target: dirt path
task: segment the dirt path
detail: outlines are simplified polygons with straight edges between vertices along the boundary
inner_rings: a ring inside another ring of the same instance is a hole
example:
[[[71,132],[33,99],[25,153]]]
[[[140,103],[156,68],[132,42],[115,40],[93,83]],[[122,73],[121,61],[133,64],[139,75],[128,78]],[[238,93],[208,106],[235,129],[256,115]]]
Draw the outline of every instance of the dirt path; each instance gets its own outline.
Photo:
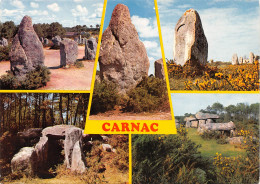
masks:
[[[104,113],[100,113],[96,115],[91,115],[89,118],[89,120],[172,120],[171,113],[169,112],[165,112],[147,113],[117,113],[117,111],[111,111]]]
[[[71,68],[67,69],[63,68],[59,68],[60,64],[60,51],[58,50],[51,50],[47,48],[44,48],[45,58],[45,65],[49,68],[51,73],[50,80],[45,87],[41,88],[38,89],[41,90],[90,90],[93,71],[94,65],[94,61],[83,61],[84,67],[82,68]],[[4,62],[0,62],[0,75],[6,74],[6,70],[10,70],[10,62],[8,61],[2,61]],[[79,46],[79,50],[78,59],[82,59],[84,55],[84,46]]]

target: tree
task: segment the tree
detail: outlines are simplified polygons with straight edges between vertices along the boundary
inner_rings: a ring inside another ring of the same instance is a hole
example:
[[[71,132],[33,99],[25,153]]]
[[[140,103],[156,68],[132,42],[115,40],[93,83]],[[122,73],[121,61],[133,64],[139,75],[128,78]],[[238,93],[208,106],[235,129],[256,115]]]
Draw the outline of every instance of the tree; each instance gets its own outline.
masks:
[[[1,33],[0,37],[3,37],[9,39],[14,37],[18,29],[14,23],[13,21],[6,21],[6,22],[2,24]]]
[[[56,22],[52,22],[54,23],[51,23],[48,30],[47,29],[48,35],[47,37],[51,38],[57,35],[62,36],[60,37],[64,36],[65,32],[66,32],[65,30],[60,23]]]

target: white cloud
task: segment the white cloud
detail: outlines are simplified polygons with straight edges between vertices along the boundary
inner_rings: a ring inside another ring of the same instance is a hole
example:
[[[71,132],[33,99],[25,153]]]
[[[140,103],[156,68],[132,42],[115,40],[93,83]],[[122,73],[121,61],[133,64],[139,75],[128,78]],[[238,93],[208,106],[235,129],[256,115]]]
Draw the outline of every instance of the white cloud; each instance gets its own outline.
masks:
[[[208,41],[209,51],[209,59],[219,60],[224,61],[230,61],[233,53],[237,53],[239,57],[240,56],[248,55],[250,51],[255,53],[259,53],[259,39],[258,37],[260,29],[259,26],[259,17],[255,15],[254,10],[252,13],[246,14],[241,13],[238,9],[234,8],[209,8],[211,9],[201,10],[200,14],[204,30],[206,36]]]
[[[47,8],[52,11],[57,12],[61,9],[60,8],[58,4],[56,3],[51,4],[47,5]]]
[[[132,22],[135,26],[140,36],[140,37],[145,38],[154,37],[158,37],[158,29],[156,19],[152,24],[148,18],[144,18],[134,15],[131,17],[132,21]]]
[[[48,13],[45,9],[45,11],[31,10],[32,11],[28,11],[27,13],[32,16],[38,15],[36,16],[44,15],[48,15]]]
[[[17,10],[11,10],[5,9],[0,12],[5,16],[13,16],[19,11]]]
[[[77,3],[79,2],[82,2],[84,0],[72,0]]]
[[[34,2],[30,2],[30,6],[33,8],[38,8],[39,6],[40,5]]]
[[[12,5],[18,8],[19,9],[24,9],[25,7],[23,3],[21,2],[23,1],[17,0],[13,0],[9,3]]]
[[[76,8],[77,9],[72,9],[71,11],[73,16],[75,17],[80,16],[85,17],[88,13],[88,11],[86,7],[82,7],[81,5],[77,5]]]
[[[103,7],[103,3],[98,3],[93,5],[94,9],[95,9],[93,14],[90,16],[91,18],[102,17]]]
[[[144,46],[145,44],[146,49],[151,49],[159,47],[158,46],[157,42],[153,41],[143,41]]]

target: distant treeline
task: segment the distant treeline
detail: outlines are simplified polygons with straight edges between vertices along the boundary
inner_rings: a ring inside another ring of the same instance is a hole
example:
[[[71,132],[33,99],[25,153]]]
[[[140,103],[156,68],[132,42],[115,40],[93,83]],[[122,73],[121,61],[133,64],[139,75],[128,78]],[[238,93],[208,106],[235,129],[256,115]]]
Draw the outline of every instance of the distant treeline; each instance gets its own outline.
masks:
[[[259,114],[259,109],[260,103],[255,103],[250,105],[243,103],[239,103],[235,105],[230,105],[226,107],[224,107],[221,103],[217,102],[210,106],[209,106],[205,109],[201,109],[200,112],[207,113],[217,114],[221,117],[216,121],[219,122],[225,122],[232,121],[238,126],[241,128],[249,129],[253,128],[254,130],[258,130]],[[185,113],[184,116],[175,116],[175,117],[180,123],[184,123],[184,118],[187,117],[192,116],[190,115],[195,116],[195,114],[187,113]]]
[[[82,94],[62,93],[7,93],[5,94],[0,94],[0,134],[6,131],[19,131],[23,130],[27,128],[44,128],[48,126],[52,126],[58,124],[65,124],[74,125],[84,129],[85,124],[89,98],[89,94],[81,93]]]
[[[39,37],[42,37],[50,39],[55,36],[58,35],[62,37],[64,36],[66,32],[74,32],[79,34],[82,32],[90,32],[97,35],[99,34],[99,24],[95,25],[95,27],[92,25],[89,27],[85,25],[82,26],[80,25],[75,26],[70,28],[71,27],[63,27],[62,24],[61,24],[57,22],[54,22],[50,24],[46,23],[40,24],[41,23],[35,24],[33,26],[35,31]],[[19,25],[15,25],[13,21],[7,21],[3,23],[1,21],[0,24],[0,37],[4,37],[5,38],[10,39],[14,37],[19,27]]]

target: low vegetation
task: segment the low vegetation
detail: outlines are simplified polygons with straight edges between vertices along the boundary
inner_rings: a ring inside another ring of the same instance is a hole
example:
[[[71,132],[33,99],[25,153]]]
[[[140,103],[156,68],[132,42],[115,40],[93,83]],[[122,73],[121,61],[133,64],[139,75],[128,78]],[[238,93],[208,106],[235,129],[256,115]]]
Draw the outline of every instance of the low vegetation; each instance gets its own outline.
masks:
[[[94,114],[100,112],[104,112],[115,109],[115,106],[119,106],[123,112],[133,112],[137,113],[142,112],[165,111],[169,111],[170,107],[169,108],[169,103],[167,91],[166,84],[164,80],[153,77],[147,77],[142,79],[136,87],[125,94],[121,94],[118,92],[118,88],[116,84],[110,82],[102,81],[100,82],[96,81],[93,96],[91,111]]]
[[[48,81],[50,80],[50,72],[48,68],[44,66],[37,66],[35,70],[31,71],[27,74],[26,73],[25,79],[21,80],[20,80],[9,71],[7,74],[1,76],[0,79],[0,89],[4,89],[6,90],[11,89],[13,90],[26,89],[28,90],[37,89],[41,87],[46,86]]]
[[[9,53],[11,48],[10,45],[9,46],[1,47],[0,45],[0,63],[2,61],[6,61],[10,60]]]
[[[167,64],[171,89],[172,90],[211,90],[234,91],[254,91],[259,90],[259,64],[257,60],[254,64],[231,65],[223,62],[219,62],[214,64],[208,64],[204,67],[195,68],[187,63],[183,67],[179,65],[176,65],[173,61],[169,60]]]

